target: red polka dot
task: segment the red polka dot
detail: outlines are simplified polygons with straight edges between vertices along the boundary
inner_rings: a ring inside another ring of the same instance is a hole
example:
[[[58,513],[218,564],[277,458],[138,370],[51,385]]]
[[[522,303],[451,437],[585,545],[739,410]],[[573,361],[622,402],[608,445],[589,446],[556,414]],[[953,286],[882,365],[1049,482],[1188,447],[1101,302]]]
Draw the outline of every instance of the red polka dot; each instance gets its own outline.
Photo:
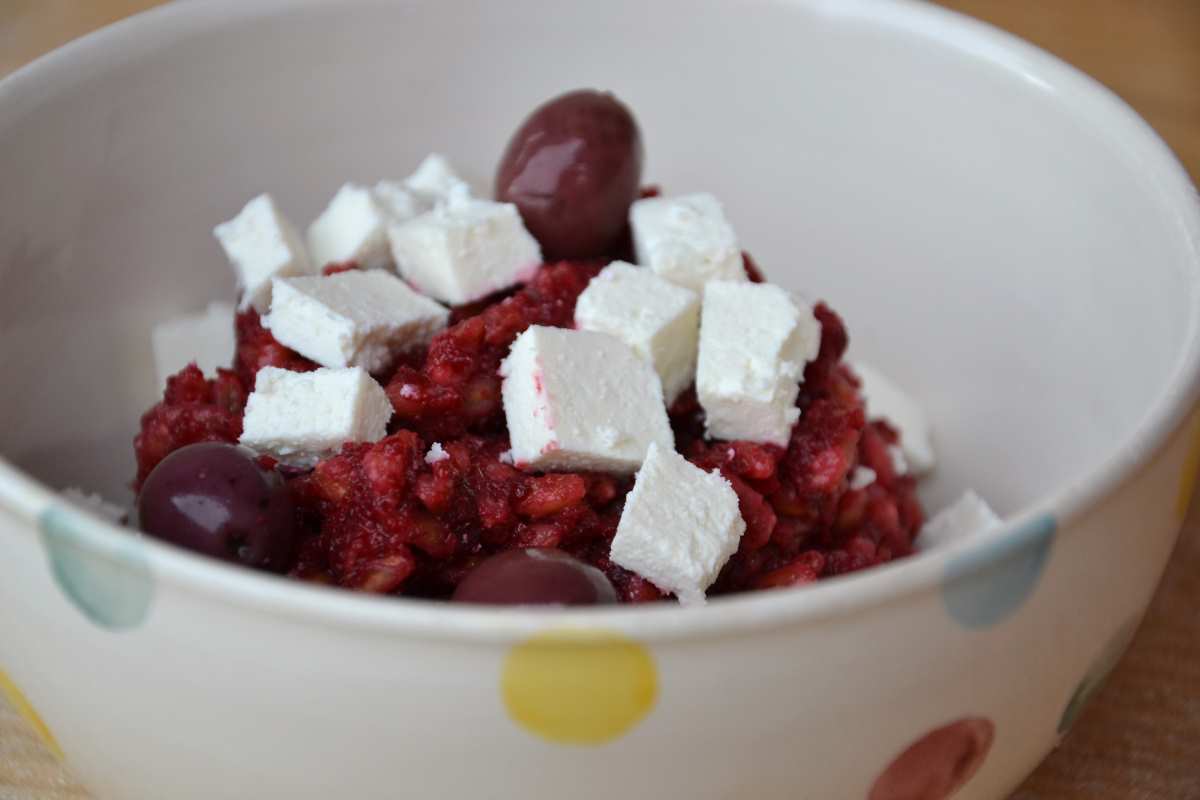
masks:
[[[985,760],[993,740],[995,727],[991,721],[983,718],[965,718],[938,728],[926,734],[911,744],[893,760],[875,782],[867,800],[946,800],[970,780]]]

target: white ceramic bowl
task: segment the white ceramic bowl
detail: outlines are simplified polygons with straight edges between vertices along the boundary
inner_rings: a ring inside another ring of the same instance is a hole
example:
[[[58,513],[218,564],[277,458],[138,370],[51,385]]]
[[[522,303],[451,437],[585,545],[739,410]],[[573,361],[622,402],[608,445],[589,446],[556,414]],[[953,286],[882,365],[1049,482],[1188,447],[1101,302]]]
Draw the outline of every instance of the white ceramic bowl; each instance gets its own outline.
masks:
[[[1171,550],[1196,467],[1200,217],[1187,177],[1149,128],[1105,89],[1042,52],[987,27],[923,4],[841,1],[743,3],[687,0],[556,0],[298,3],[222,1],[178,3],[109,28],[48,56],[0,83],[0,513],[0,680],[99,798],[652,797],[937,799],[978,765],[957,798],[1001,798],[1051,749],[1139,619]],[[340,183],[403,173],[430,149],[448,153],[474,178],[486,180],[509,132],[534,104],[568,87],[611,87],[637,111],[647,139],[648,177],[676,191],[711,189],[724,199],[742,239],[775,280],[828,299],[847,319],[857,350],[911,387],[935,419],[942,466],[925,491],[931,508],[974,486],[1010,519],[1004,530],[874,571],[807,588],[722,599],[701,610],[664,607],[555,613],[470,609],[365,597],[258,576],[133,537],[65,509],[49,487],[77,484],[119,496],[133,471],[129,438],[154,393],[148,332],[154,322],[232,295],[230,273],[208,231],[254,193],[270,189],[296,219],[307,221]]]

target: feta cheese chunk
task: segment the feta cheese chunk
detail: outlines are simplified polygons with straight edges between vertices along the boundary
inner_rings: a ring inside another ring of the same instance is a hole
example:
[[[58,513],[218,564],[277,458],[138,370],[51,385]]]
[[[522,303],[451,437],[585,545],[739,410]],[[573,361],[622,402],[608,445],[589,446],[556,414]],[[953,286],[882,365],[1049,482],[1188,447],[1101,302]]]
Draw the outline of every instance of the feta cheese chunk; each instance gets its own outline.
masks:
[[[390,272],[352,270],[327,276],[311,276],[275,280],[271,312],[262,321],[279,342],[323,366],[330,367],[360,366],[375,374],[388,367],[401,352],[426,343],[447,324],[449,313],[443,306],[413,291],[401,280]]]
[[[214,233],[236,273],[242,293],[240,308],[245,309],[251,306],[264,314],[270,306],[271,282],[272,278],[309,274],[315,271],[303,244],[294,226],[284,217],[269,194],[262,194],[250,201],[235,218],[214,227]]]
[[[424,202],[408,189],[400,182],[388,180],[381,180],[372,189],[377,203],[388,215],[391,221],[396,222],[404,221],[428,210]]]
[[[321,269],[328,264],[355,261],[363,270],[387,267],[391,262],[386,230],[390,217],[371,189],[348,182],[341,187],[325,209],[310,226],[307,233],[309,252],[314,266]]]
[[[699,292],[709,280],[747,281],[737,239],[720,203],[713,195],[701,193],[675,197],[657,197],[638,200],[631,207],[630,218],[637,261],[668,280]]]
[[[659,381],[652,367],[623,342],[605,334],[532,325],[516,339],[501,367],[503,404],[508,424],[514,461],[519,467],[537,470],[597,471],[628,475],[639,468],[651,442],[671,450],[674,437],[668,421]]]
[[[737,549],[745,528],[735,491],[717,469],[708,474],[669,448],[651,444],[626,502],[611,547],[610,558],[614,563],[647,579],[662,591],[675,594],[682,605],[705,603],[705,592]]]
[[[87,492],[76,487],[68,487],[60,492],[61,497],[77,509],[97,516],[117,525],[123,525],[128,520],[128,510],[105,499],[97,493]]]
[[[439,204],[456,203],[470,199],[471,194],[469,185],[454,172],[445,158],[437,154],[432,154],[422,161],[414,173],[402,181],[382,180],[377,183],[373,190],[376,199],[393,221],[401,222],[431,210]]]
[[[151,336],[159,387],[165,385],[167,379],[193,362],[209,377],[213,376],[218,368],[230,366],[236,350],[235,325],[235,310],[229,303],[213,303],[203,312],[181,316],[158,324],[152,329]]]
[[[817,357],[822,329],[810,306],[777,286],[737,281],[713,281],[705,287],[701,324],[696,386],[699,401],[705,412],[708,435],[717,439],[758,441],[786,446],[801,411],[794,406],[806,362]]]
[[[324,369],[303,373],[266,366],[257,373],[255,389],[247,400],[240,443],[260,452],[267,454],[288,465],[310,467],[323,458],[333,455],[347,442],[375,442],[386,436],[386,426],[392,415],[392,407],[383,389],[362,368]]]
[[[424,458],[425,462],[430,465],[446,460],[450,458],[449,454],[445,451],[440,442],[434,442],[431,446]]]
[[[859,491],[866,488],[875,482],[877,478],[877,473],[871,468],[859,465],[851,475],[848,484],[848,488],[855,491]]]
[[[625,342],[654,366],[661,380],[665,400],[668,406],[691,384],[695,376],[700,307],[699,294],[669,282],[645,268],[618,261],[610,264],[592,280],[577,301],[575,317],[576,328],[610,334]]]
[[[445,157],[435,153],[427,156],[404,182],[406,188],[430,208],[437,204],[465,200],[470,197],[470,186],[457,175]]]
[[[904,474],[909,471],[918,476],[928,473],[936,465],[936,457],[932,443],[931,428],[927,417],[919,405],[907,394],[878,370],[858,361],[851,366],[861,380],[861,390],[869,415],[873,418],[884,418],[900,432],[900,453],[892,455],[899,474]]]
[[[515,205],[468,199],[453,204],[437,206],[431,211],[388,228],[392,253],[400,274],[418,290],[438,300],[453,304],[469,303],[529,279],[536,271],[542,260],[539,243],[525,230]]]
[[[984,500],[973,491],[967,490],[956,502],[940,511],[925,523],[916,538],[915,545],[918,550],[926,550],[966,538],[984,532],[1001,524],[1001,520]]]

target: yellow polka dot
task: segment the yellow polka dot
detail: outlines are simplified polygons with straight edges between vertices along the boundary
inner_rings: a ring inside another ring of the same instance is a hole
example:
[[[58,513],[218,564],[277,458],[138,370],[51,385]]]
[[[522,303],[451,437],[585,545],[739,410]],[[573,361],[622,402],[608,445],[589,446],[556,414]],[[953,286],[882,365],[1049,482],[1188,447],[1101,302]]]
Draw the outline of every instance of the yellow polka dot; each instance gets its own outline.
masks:
[[[1186,517],[1200,470],[1200,410],[1193,417],[1188,428],[1191,442],[1181,475],[1176,502],[1176,514],[1181,521]]]
[[[508,713],[523,728],[551,742],[584,745],[602,744],[624,735],[648,714],[656,702],[658,690],[657,672],[652,658],[646,648],[618,634],[560,630],[541,634],[513,648],[505,662],[502,679],[502,694]]]
[[[61,760],[63,753],[55,738],[47,726],[18,687],[13,683],[4,671],[0,669],[0,691],[12,706],[32,727],[42,741],[51,752]]]

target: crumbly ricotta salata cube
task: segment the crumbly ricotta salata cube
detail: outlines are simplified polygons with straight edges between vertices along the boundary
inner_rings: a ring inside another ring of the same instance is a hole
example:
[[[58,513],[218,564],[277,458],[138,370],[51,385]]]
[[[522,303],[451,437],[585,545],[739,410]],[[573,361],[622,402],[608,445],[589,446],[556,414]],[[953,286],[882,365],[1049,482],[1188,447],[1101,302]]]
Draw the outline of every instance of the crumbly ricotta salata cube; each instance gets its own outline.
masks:
[[[815,358],[819,351],[821,327],[808,304],[777,286],[737,281],[714,281],[706,285],[702,310],[696,384],[698,399],[704,410],[708,435],[717,439],[757,441],[786,446],[800,413],[795,403],[806,362]]]
[[[700,299],[697,293],[669,282],[645,268],[618,261],[610,264],[593,279],[578,299],[575,312],[575,324],[580,329],[606,333],[620,338],[654,366],[662,382],[664,398],[669,406],[692,382],[695,374],[699,327]]]
[[[529,279],[536,271],[542,260],[539,244],[526,230],[514,205],[481,200],[468,200],[437,206],[432,211],[389,227],[389,237],[393,256],[400,274],[419,291],[446,303],[459,304],[471,302]]]
[[[650,364],[619,339],[602,333],[537,326],[531,326],[517,338],[501,367],[503,405],[508,425],[514,461],[518,467],[536,470],[596,471],[630,475],[640,467],[651,442],[671,450],[674,440],[665,409],[660,381]]]
[[[211,303],[203,312],[185,315],[160,323],[152,329],[151,337],[159,386],[165,385],[168,378],[193,362],[208,376],[213,376],[218,368],[230,366],[236,349],[235,330],[235,309],[230,303]]]
[[[851,366],[861,381],[861,391],[870,417],[885,419],[900,432],[899,454],[893,453],[893,461],[899,474],[910,472],[918,477],[932,470],[937,462],[932,442],[931,427],[927,417],[919,404],[880,371],[867,364],[857,362]]]
[[[738,547],[746,526],[739,512],[738,498],[730,483],[717,470],[707,473],[689,462],[671,448],[652,444],[628,496],[611,547],[610,558],[614,563],[647,579],[662,591],[675,594],[684,605],[704,603],[706,591]]]
[[[327,276],[310,276],[276,280],[271,311],[262,321],[279,342],[321,365],[328,367],[360,366],[375,374],[388,367],[400,353],[426,343],[447,324],[449,313],[443,306],[415,292],[393,274],[379,270],[351,270]]]
[[[353,261],[366,270],[390,266],[391,259],[387,236],[387,227],[390,217],[371,189],[350,182],[341,187],[324,210],[310,226],[307,233],[309,253],[314,265],[321,268],[329,264]]]
[[[682,286],[698,291],[710,280],[747,280],[737,239],[719,201],[711,194],[700,193],[682,196],[646,198],[633,203],[629,214],[638,264],[649,267],[664,278]]]
[[[383,438],[392,413],[392,407],[382,387],[362,368],[322,369],[301,373],[266,366],[258,372],[255,388],[247,400],[240,443],[260,452],[267,454],[288,465],[307,467],[335,453],[347,442],[374,442]]]
[[[236,273],[242,293],[241,309],[252,307],[264,314],[270,306],[271,279],[275,278],[309,274],[315,271],[304,244],[292,223],[285,218],[269,194],[262,194],[251,200],[236,217],[215,227],[214,233]]]
[[[925,522],[916,539],[915,545],[918,550],[926,550],[976,535],[998,526],[1002,521],[986,502],[972,490],[967,490],[960,498]]]
[[[415,195],[429,208],[437,204],[464,200],[470,197],[470,187],[454,170],[445,157],[435,153],[427,156],[404,182],[406,188]]]

